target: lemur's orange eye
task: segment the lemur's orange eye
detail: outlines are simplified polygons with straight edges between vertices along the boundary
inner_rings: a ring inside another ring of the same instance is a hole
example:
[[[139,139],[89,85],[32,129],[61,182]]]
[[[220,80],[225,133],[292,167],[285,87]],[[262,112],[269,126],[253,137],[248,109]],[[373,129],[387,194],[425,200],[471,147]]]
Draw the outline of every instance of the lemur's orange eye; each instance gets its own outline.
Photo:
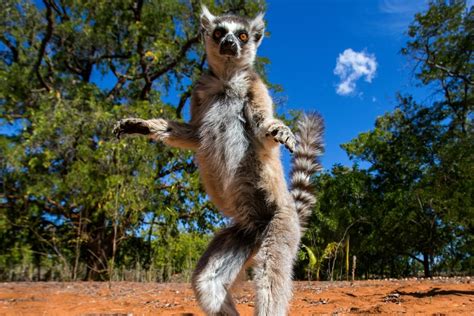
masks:
[[[244,42],[247,42],[248,40],[248,34],[244,33],[242,33],[239,35],[239,39]]]
[[[218,30],[215,30],[214,33],[214,37],[216,38],[220,38],[222,35],[222,31]]]

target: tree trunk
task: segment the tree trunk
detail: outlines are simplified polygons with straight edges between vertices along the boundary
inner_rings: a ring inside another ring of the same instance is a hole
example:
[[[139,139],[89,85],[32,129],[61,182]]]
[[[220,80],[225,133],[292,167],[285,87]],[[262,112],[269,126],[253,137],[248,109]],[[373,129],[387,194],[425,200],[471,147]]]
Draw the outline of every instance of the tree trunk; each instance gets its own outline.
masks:
[[[350,266],[349,261],[350,243],[350,235],[347,235],[345,246],[345,263],[346,281],[350,280],[349,279],[349,270]]]
[[[423,260],[424,272],[424,276],[427,278],[431,277],[430,264],[429,258],[429,254],[425,253],[423,253]]]
[[[35,256],[35,262],[37,273],[36,281],[41,281],[41,255],[37,254]]]
[[[355,276],[356,266],[357,259],[355,255],[353,255],[352,271],[352,282],[356,281],[355,280]]]

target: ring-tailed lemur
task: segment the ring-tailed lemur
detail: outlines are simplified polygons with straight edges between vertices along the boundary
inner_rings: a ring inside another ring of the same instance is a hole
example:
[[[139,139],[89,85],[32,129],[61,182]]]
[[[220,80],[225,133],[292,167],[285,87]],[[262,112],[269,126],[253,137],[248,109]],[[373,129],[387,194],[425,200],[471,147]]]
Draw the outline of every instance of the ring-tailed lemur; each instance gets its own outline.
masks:
[[[208,195],[222,213],[232,219],[230,226],[218,232],[199,261],[192,279],[192,285],[202,309],[209,315],[238,315],[229,290],[239,274],[246,266],[253,265],[256,288],[256,315],[286,315],[292,290],[291,282],[293,262],[296,255],[302,230],[315,202],[310,186],[310,176],[320,168],[317,159],[322,151],[321,139],[323,128],[322,119],[317,115],[304,116],[300,121],[296,137],[284,123],[274,117],[272,100],[265,85],[253,69],[253,63],[264,33],[264,23],[262,13],[252,20],[234,15],[214,16],[203,6],[201,24],[210,71],[201,77],[192,94],[190,123],[183,123],[162,119],[145,120],[134,118],[125,119],[118,122],[114,129],[116,135],[135,133],[144,134],[172,146],[194,150],[201,177]],[[280,159],[279,142],[294,152],[291,179],[292,190],[288,191]]]

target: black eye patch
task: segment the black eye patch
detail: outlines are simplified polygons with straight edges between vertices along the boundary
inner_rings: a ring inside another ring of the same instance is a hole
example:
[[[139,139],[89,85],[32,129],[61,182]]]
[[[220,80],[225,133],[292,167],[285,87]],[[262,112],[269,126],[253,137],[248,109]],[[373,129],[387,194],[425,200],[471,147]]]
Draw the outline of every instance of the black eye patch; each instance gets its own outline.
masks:
[[[212,36],[214,40],[218,41],[224,36],[228,33],[227,29],[226,29],[222,27],[218,27],[213,31],[213,35]]]

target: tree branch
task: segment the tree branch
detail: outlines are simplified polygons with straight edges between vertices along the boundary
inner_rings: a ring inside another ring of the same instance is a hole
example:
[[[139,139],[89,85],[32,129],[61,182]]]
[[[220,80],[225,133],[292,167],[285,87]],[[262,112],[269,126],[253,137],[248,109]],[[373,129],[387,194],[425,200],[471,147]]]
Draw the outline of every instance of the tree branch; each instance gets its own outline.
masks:
[[[430,66],[443,72],[449,76],[449,77],[462,79],[462,80],[466,82],[470,85],[473,85],[473,83],[469,76],[463,75],[446,67],[441,65],[438,63],[436,63],[436,58],[434,54],[432,52],[430,48],[428,40],[427,39],[427,43],[424,44],[424,51],[426,55],[426,58],[415,56],[414,55],[414,59],[425,63]]]
[[[148,64],[145,59],[145,56],[143,44],[143,36],[140,30],[137,41],[137,53],[139,56],[139,60],[140,66],[142,70],[142,75],[145,80],[145,85],[142,90],[140,94],[140,99],[142,100],[146,99],[151,89],[152,85],[152,81],[149,76],[148,71]],[[137,0],[132,7],[132,11],[134,12],[135,23],[141,23],[141,16],[143,4],[143,0]]]
[[[4,35],[0,35],[0,41],[4,43],[10,50],[12,54],[13,60],[13,62],[17,63],[19,59],[19,54],[18,50],[13,43],[8,40]]]
[[[127,76],[119,73],[118,72],[112,61],[110,64],[110,69],[113,73],[117,79],[117,81],[113,88],[108,92],[106,98],[110,100],[111,99],[115,97],[122,88],[128,78]]]
[[[402,253],[400,254],[405,255],[421,263],[423,263],[423,260],[418,258],[415,256],[409,253]]]
[[[156,177],[157,179],[160,178],[164,177],[172,173],[179,171],[184,170],[188,172],[192,172],[196,170],[196,165],[192,161],[188,164],[183,165],[181,164],[177,164],[166,170],[162,170],[159,172],[158,173]]]
[[[190,84],[187,89],[181,96],[178,105],[176,109],[176,115],[178,118],[182,117],[181,113],[184,106],[189,98],[192,94],[192,92],[195,86],[194,84]],[[206,59],[206,54],[203,54],[199,65],[197,69],[202,72]]]
[[[196,36],[189,39],[187,41],[181,48],[181,49],[177,56],[169,63],[161,68],[150,75],[150,79],[153,81],[172,69],[173,68],[184,58],[188,50],[195,44],[199,42],[199,35],[196,35]]]
[[[46,16],[47,22],[46,33],[42,40],[38,53],[37,59],[33,67],[33,71],[35,72],[37,77],[41,84],[48,92],[51,88],[46,82],[42,76],[40,71],[40,67],[46,50],[47,45],[52,36],[53,30],[54,25],[53,16],[50,0],[43,0],[43,2],[46,7]]]
[[[466,76],[459,73],[451,70],[446,67],[440,65],[432,61],[428,60],[424,61],[429,65],[437,69],[442,71],[448,75],[448,76],[461,79],[463,80],[470,85],[473,85],[473,81],[471,80],[469,76]]]

